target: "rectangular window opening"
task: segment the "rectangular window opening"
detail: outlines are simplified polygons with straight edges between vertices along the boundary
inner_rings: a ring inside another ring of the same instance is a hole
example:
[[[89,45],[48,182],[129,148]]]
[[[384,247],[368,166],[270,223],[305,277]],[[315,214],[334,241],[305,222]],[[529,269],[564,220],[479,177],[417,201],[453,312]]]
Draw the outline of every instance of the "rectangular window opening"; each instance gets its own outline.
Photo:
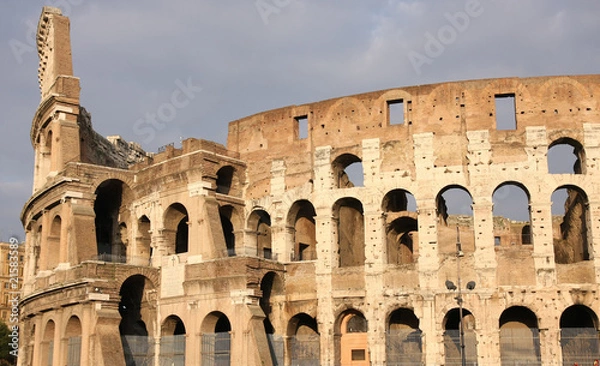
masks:
[[[404,125],[404,104],[402,99],[397,100],[387,101],[389,125]]]
[[[517,127],[516,122],[516,113],[515,98],[515,94],[500,94],[495,96],[496,130],[516,130]]]
[[[501,244],[501,237],[499,236],[495,236],[494,239],[494,245],[496,246],[500,246]]]
[[[364,349],[352,349],[351,352],[351,357],[352,361],[362,361],[366,360],[366,353]]]
[[[301,116],[295,117],[297,132],[298,130],[298,139],[304,139],[308,138],[308,115],[303,115],[305,116]]]

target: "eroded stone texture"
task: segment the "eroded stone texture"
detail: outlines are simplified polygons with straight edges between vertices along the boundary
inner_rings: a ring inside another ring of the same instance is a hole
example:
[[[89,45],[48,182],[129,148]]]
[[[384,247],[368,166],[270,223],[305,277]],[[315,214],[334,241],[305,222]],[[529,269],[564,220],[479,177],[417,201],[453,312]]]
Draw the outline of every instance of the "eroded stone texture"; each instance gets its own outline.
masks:
[[[79,354],[82,365],[128,365],[159,357],[156,362],[207,366],[215,356],[228,359],[232,365],[346,364],[390,365],[399,362],[432,365],[452,364],[460,354],[456,338],[460,322],[456,296],[461,287],[467,361],[490,365],[516,358],[548,365],[573,364],[572,355],[586,351],[574,341],[597,329],[600,231],[599,176],[600,117],[598,107],[599,75],[492,79],[407,87],[368,93],[263,112],[230,123],[227,145],[190,138],[157,154],[146,154],[139,146],[116,137],[102,138],[92,129],[90,116],[79,104],[79,80],[72,75],[68,19],[55,9],[44,8],[38,29],[42,99],[32,124],[31,140],[36,154],[33,194],[22,212],[28,254],[22,303],[21,365],[65,364],[69,353]],[[496,117],[496,99],[514,97],[514,126],[507,128]],[[572,158],[569,172],[554,174],[549,152],[557,147]],[[390,124],[389,104],[401,104],[404,112],[400,123]],[[307,120],[308,130],[301,134],[300,120]],[[597,353],[593,339],[585,348]],[[505,217],[520,208],[521,217]],[[352,173],[355,165],[362,166],[362,174]],[[564,187],[563,199],[552,193]]]

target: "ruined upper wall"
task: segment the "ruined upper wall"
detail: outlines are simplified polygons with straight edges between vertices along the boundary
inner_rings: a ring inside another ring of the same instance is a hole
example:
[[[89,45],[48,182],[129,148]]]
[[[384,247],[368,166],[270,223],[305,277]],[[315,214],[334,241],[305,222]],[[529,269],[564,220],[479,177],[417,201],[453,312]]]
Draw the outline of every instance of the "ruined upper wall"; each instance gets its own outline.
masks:
[[[70,36],[70,23],[69,18],[62,15],[60,9],[46,6],[43,9],[38,25],[36,39],[39,60],[38,77],[42,100],[52,94],[65,94],[70,97],[79,97],[79,92],[78,81],[75,86],[70,83],[58,83],[58,77],[72,77],[73,73],[71,49]]]
[[[466,131],[488,131],[495,163],[526,160],[526,128],[533,126],[545,126],[548,144],[562,137],[569,137],[583,143],[583,123],[600,122],[597,96],[600,91],[600,75],[488,79],[406,87],[337,98],[298,106],[291,106],[261,113],[231,122],[229,126],[228,149],[240,152],[241,159],[254,163],[249,171],[250,194],[254,185],[268,178],[273,160],[283,160],[286,168],[286,184],[288,188],[303,184],[310,177],[315,148],[330,145],[332,159],[344,153],[351,153],[362,159],[362,140],[379,138],[382,152],[382,171],[393,169],[414,170],[414,156],[415,136],[428,133],[434,135],[432,148],[436,166],[467,165],[469,139]],[[505,130],[497,129],[495,99],[506,95],[514,96],[516,127]],[[402,101],[405,119],[399,124],[390,124],[388,103]],[[308,123],[307,138],[301,138],[297,119],[306,116]]]

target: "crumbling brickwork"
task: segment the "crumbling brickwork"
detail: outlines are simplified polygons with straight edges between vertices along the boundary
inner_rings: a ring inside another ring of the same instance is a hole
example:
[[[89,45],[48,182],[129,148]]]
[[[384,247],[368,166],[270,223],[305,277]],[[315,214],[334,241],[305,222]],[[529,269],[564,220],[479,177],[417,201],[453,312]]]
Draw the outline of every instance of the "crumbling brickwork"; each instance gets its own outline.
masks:
[[[600,264],[600,193],[597,186],[600,152],[599,75],[491,79],[397,88],[268,111],[230,122],[227,146],[199,139],[188,139],[153,156],[116,137],[105,140],[92,131],[89,114],[79,105],[79,86],[71,71],[68,20],[55,9],[45,7],[40,20],[41,101],[32,123],[32,141],[36,154],[34,190],[21,215],[26,231],[27,258],[22,304],[21,365],[65,364],[75,356],[80,365],[136,365],[165,362],[178,365],[447,365],[460,364],[459,328],[464,329],[465,359],[487,366],[527,359],[532,364],[557,365],[590,362],[599,357],[598,329]],[[553,173],[552,149],[573,157],[567,173]],[[510,123],[500,120],[500,99],[511,100]],[[400,107],[401,117],[393,116],[391,106]]]

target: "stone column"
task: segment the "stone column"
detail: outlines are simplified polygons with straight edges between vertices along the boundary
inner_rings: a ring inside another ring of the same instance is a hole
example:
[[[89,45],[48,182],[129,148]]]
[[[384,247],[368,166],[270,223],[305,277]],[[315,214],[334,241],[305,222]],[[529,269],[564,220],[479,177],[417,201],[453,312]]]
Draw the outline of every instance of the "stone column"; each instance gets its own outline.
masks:
[[[320,339],[321,365],[333,365],[335,358],[335,343],[334,328],[335,320],[333,310],[332,285],[332,270],[337,264],[332,262],[338,257],[334,256],[332,252],[335,238],[333,227],[334,221],[331,215],[331,209],[327,207],[325,208],[316,208],[317,212],[315,219],[316,227],[317,257],[320,259],[316,262],[315,275],[316,277],[318,305],[317,310],[317,317]]]
[[[556,277],[554,255],[552,224],[551,205],[551,201],[543,201],[532,201],[530,205],[531,209],[531,231],[533,235],[532,242],[534,246],[533,255],[537,277],[537,285],[541,287],[550,287],[556,283]]]

